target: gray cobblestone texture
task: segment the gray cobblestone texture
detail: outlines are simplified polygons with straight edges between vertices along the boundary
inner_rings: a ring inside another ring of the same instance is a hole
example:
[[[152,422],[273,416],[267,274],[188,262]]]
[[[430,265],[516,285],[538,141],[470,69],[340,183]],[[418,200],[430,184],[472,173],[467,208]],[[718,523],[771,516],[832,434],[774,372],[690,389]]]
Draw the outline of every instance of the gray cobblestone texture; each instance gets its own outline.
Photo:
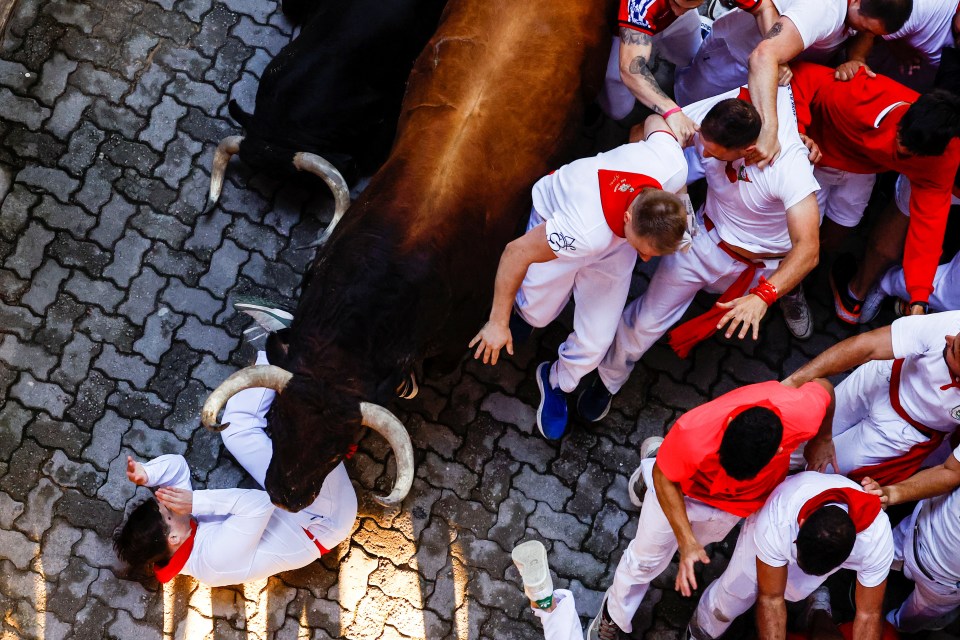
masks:
[[[231,309],[238,295],[264,296],[293,309],[319,225],[331,209],[329,196],[282,184],[233,161],[219,207],[202,214],[214,147],[224,135],[239,133],[226,108],[229,98],[252,110],[259,76],[294,32],[274,0],[19,0],[0,48],[0,560],[0,638],[241,638],[536,639],[543,633],[527,607],[508,552],[520,541],[539,538],[548,546],[555,585],[573,590],[583,622],[595,613],[622,553],[637,530],[637,514],[625,491],[644,437],[663,434],[681,412],[736,386],[782,376],[850,332],[828,316],[826,287],[806,292],[814,305],[817,332],[806,344],[790,340],[777,313],[767,320],[756,346],[713,338],[682,362],[661,342],[648,353],[601,423],[574,422],[562,443],[545,442],[536,428],[536,365],[552,357],[569,328],[569,314],[491,369],[469,361],[445,378],[422,379],[419,398],[392,406],[409,429],[418,454],[413,490],[401,509],[383,510],[369,497],[387,486],[395,465],[382,438],[366,434],[348,468],[361,502],[354,535],[320,561],[256,584],[209,590],[184,577],[165,586],[125,571],[113,553],[109,537],[127,510],[148,493],[125,480],[126,456],[186,455],[197,487],[254,486],[214,435],[198,428],[198,411],[208,393],[237,368],[252,361],[256,349],[242,337],[248,323]],[[674,595],[667,578],[658,581],[637,617],[634,638],[677,639],[695,602]],[[639,268],[632,293],[643,292],[654,265]],[[707,574],[711,579],[724,564],[725,548]]]

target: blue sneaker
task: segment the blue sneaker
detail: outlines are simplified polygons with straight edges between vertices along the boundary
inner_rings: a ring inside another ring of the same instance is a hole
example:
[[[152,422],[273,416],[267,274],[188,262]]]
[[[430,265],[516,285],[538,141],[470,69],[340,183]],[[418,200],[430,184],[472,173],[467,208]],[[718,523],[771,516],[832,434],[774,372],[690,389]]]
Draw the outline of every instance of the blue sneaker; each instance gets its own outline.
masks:
[[[587,385],[580,394],[577,401],[577,411],[582,418],[590,422],[597,422],[603,419],[609,412],[612,402],[613,394],[608,391],[598,374],[594,374]]]
[[[544,437],[551,440],[559,440],[564,434],[567,427],[568,416],[566,395],[561,389],[551,387],[549,379],[551,362],[543,362],[537,368],[537,381],[541,396],[537,412],[537,426]]]

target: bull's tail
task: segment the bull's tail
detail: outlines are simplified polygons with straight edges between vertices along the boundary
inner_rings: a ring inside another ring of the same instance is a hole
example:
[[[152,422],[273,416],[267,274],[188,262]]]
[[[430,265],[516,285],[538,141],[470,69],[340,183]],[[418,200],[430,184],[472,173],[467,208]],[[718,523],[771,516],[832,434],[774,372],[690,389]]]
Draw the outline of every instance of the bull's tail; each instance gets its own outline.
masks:
[[[252,116],[243,110],[235,100],[230,100],[228,106],[228,110],[232,118],[242,127],[246,129],[249,122]]]

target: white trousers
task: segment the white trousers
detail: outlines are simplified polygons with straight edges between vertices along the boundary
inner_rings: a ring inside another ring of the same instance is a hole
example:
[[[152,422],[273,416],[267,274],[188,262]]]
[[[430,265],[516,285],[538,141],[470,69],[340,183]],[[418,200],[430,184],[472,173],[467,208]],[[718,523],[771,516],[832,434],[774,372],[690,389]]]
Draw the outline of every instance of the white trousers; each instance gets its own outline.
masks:
[[[934,289],[928,301],[931,310],[940,311],[960,310],[960,252],[958,252],[950,262],[939,266],[936,271],[933,282]],[[910,297],[906,289],[904,271],[901,266],[890,270],[880,279],[880,289],[887,295],[896,296],[908,301]]]
[[[554,594],[554,601],[556,605],[553,611],[548,612],[540,609],[534,609],[534,614],[540,619],[543,626],[545,640],[580,640],[584,638],[576,608],[574,597],[570,591],[563,589],[555,589]]]
[[[821,188],[816,194],[822,220],[824,216],[844,227],[855,227],[861,220],[871,195],[876,179],[875,174],[857,174],[837,169],[815,166],[814,175]]]
[[[559,357],[556,370],[558,383],[563,391],[569,393],[575,390],[581,378],[596,368],[613,341],[619,318],[625,304],[637,255],[636,250],[626,242],[612,244],[605,252],[581,259],[564,257],[547,262],[530,265],[514,302],[518,312],[532,327],[544,327],[559,316],[572,295],[576,304],[574,315],[574,330],[559,348]],[[535,212],[531,212],[528,230],[544,220]]]
[[[611,618],[623,631],[632,632],[632,620],[649,587],[649,583],[664,571],[678,548],[678,543],[668,520],[659,503],[652,480],[653,458],[642,461],[644,479],[647,485],[636,534],[620,560],[612,584],[607,593],[607,608]],[[741,518],[691,498],[685,496],[684,501],[687,515],[697,541],[704,546],[724,539]]]
[[[615,394],[625,384],[635,364],[652,345],[683,316],[698,291],[703,290],[713,293],[723,293],[745,269],[745,265],[729,256],[701,226],[700,232],[693,239],[691,248],[685,252],[678,252],[662,257],[645,293],[630,303],[621,315],[613,344],[599,366],[600,377],[608,390]],[[775,261],[759,269],[750,287],[754,286],[760,276],[769,277],[779,263]]]
[[[677,103],[683,107],[695,102],[724,93],[747,83],[748,71],[745,60],[741,61],[730,50],[725,39],[711,34],[704,41],[691,63],[685,67],[679,68],[676,73],[674,90]],[[750,33],[750,38],[760,41],[759,30],[754,26],[755,35]]]
[[[227,401],[222,420],[231,424],[221,434],[225,446],[237,461],[260,486],[264,487],[266,474],[273,452],[271,439],[264,430],[267,412],[276,395],[273,390],[262,388],[251,388],[237,393]],[[298,513],[285,515],[300,519],[300,526],[307,528],[326,549],[333,549],[352,532],[357,513],[357,497],[344,465],[341,463],[328,474],[323,483],[319,494],[313,503]],[[256,364],[269,364],[265,352],[259,351]]]
[[[903,561],[903,571],[905,576],[914,582],[915,589],[898,609],[890,612],[887,616],[887,620],[901,631],[909,633],[943,628],[956,617],[956,610],[960,605],[960,591],[957,584],[949,585],[930,579],[918,566],[914,552],[914,542],[916,519],[927,501],[920,501],[911,516],[902,520],[894,532],[895,560]],[[924,539],[929,539],[930,533],[920,532]]]
[[[727,567],[721,576],[707,587],[700,600],[695,615],[696,623],[701,630],[713,638],[719,638],[735,619],[747,611],[755,603],[758,591],[756,567],[757,549],[754,538],[758,514],[756,513],[746,519],[739,535],[734,552]],[[789,565],[785,599],[794,602],[804,599],[825,581],[828,576],[814,576],[803,573],[796,565]]]
[[[689,65],[702,43],[701,26],[698,11],[689,9],[664,31],[652,37],[654,53],[674,64],[678,68]],[[626,117],[633,109],[636,98],[622,81],[619,60],[621,39],[616,35],[612,40],[611,52],[608,61],[603,89],[598,99],[599,105],[606,115],[615,120],[620,120]]]

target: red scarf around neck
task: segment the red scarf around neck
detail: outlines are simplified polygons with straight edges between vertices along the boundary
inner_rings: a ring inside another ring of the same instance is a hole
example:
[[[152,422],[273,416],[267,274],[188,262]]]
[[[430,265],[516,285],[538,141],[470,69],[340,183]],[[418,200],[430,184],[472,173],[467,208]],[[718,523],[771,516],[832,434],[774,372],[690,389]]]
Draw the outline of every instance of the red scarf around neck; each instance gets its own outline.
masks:
[[[847,505],[848,513],[854,524],[856,532],[860,533],[871,525],[881,510],[881,502],[878,496],[854,488],[833,488],[822,492],[806,501],[798,515],[798,524],[810,517],[817,509],[832,503]]]
[[[177,550],[166,564],[162,567],[156,566],[154,568],[155,575],[160,583],[167,583],[180,573],[187,561],[192,551],[198,524],[192,519],[190,521],[191,531],[190,535]]]

